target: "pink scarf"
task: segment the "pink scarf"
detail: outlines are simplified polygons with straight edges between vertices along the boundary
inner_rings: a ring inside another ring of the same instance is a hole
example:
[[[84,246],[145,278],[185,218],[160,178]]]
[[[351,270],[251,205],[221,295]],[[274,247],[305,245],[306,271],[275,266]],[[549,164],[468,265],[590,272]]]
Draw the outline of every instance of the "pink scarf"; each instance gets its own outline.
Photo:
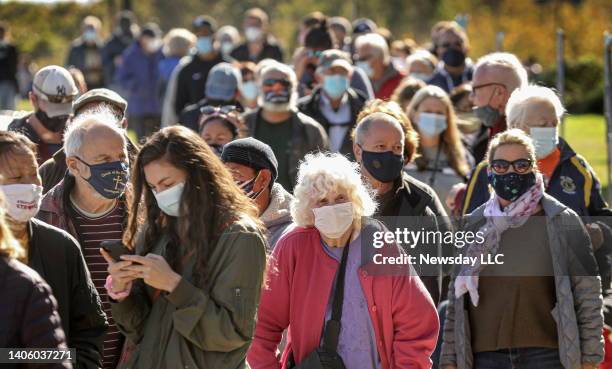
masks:
[[[474,306],[478,305],[479,298],[478,291],[478,284],[479,274],[484,267],[480,262],[482,257],[486,258],[490,255],[495,256],[500,242],[501,234],[509,228],[516,228],[522,226],[530,217],[538,205],[544,193],[544,184],[543,177],[540,173],[536,173],[536,182],[532,187],[515,201],[508,205],[505,209],[501,210],[498,196],[493,191],[490,198],[485,205],[484,214],[486,221],[485,225],[478,230],[483,234],[484,239],[483,243],[473,243],[469,245],[466,251],[466,256],[471,257],[476,257],[476,263],[473,265],[463,265],[454,283],[455,295],[457,298],[468,292]]]

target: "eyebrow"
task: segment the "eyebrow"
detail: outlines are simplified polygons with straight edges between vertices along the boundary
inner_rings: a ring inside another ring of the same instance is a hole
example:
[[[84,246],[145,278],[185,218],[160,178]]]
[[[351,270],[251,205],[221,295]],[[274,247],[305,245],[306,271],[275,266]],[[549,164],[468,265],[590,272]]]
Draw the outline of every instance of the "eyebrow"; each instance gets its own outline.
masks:
[[[157,184],[159,184],[163,182],[168,179],[170,178],[168,177],[164,177],[158,181]],[[154,187],[154,185],[147,181],[147,183],[150,187]]]

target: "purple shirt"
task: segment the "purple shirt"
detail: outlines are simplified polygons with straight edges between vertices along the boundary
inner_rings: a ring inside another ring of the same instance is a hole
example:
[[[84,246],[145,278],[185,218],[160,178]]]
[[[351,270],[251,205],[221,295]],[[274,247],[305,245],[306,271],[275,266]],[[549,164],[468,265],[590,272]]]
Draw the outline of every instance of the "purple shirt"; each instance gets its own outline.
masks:
[[[376,336],[369,313],[369,308],[360,283],[358,271],[361,264],[361,235],[349,244],[349,253],[347,261],[345,278],[344,297],[341,322],[341,329],[337,351],[342,358],[347,369],[380,369],[381,365],[379,356],[376,346]],[[330,248],[322,241],[322,245],[327,254],[340,262],[344,248]],[[335,281],[327,305],[325,321],[331,319],[331,311],[336,282]]]

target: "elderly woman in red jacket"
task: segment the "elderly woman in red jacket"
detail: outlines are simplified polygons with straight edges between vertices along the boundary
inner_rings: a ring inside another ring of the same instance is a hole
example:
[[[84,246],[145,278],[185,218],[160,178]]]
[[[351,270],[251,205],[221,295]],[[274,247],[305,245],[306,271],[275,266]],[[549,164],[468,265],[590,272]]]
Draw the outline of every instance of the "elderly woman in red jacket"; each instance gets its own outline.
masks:
[[[300,167],[291,210],[293,219],[297,226],[280,239],[273,254],[259,308],[254,340],[246,358],[252,369],[290,368],[313,360],[313,351],[318,350],[321,361],[341,360],[348,369],[431,368],[430,355],[435,347],[439,325],[435,308],[429,295],[419,278],[407,265],[396,267],[373,266],[374,259],[370,250],[377,252],[384,249],[387,255],[400,255],[400,248],[395,244],[388,244],[382,249],[372,249],[371,236],[376,232],[387,231],[382,223],[365,218],[373,214],[376,206],[369,190],[363,184],[357,165],[339,154],[308,154]],[[287,344],[280,359],[275,355],[284,330],[288,328]],[[339,335],[334,335],[329,320],[340,321]],[[337,303],[338,295],[342,296],[341,304]]]

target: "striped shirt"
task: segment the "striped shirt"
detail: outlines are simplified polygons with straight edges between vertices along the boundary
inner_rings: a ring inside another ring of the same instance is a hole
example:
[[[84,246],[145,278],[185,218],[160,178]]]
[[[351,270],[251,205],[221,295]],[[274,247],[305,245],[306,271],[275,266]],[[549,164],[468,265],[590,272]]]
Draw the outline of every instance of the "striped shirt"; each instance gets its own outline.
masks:
[[[107,269],[108,265],[99,251],[100,243],[107,240],[122,240],[123,222],[126,216],[124,206],[118,201],[116,206],[104,214],[95,216],[87,215],[71,201],[70,206],[72,214],[72,220],[77,232],[84,257],[93,282],[100,296],[103,308],[108,318],[109,328],[104,340],[103,368],[116,368],[122,349],[123,339],[111,315],[111,308],[106,290],[104,286],[108,274]]]

